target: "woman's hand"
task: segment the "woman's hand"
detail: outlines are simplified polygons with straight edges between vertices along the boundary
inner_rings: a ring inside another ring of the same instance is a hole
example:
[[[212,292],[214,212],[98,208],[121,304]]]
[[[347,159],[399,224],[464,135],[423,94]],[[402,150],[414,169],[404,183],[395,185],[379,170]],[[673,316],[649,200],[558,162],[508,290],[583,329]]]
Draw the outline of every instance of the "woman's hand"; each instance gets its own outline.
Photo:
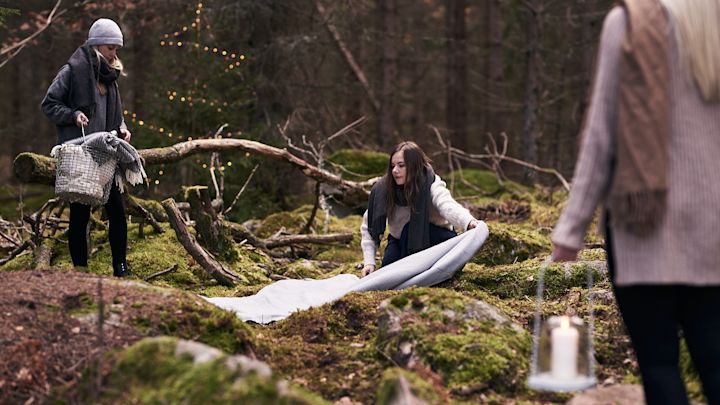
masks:
[[[131,132],[126,128],[120,128],[120,133],[123,140],[129,143],[132,136]]]
[[[571,248],[559,245],[555,245],[552,253],[552,257],[553,261],[558,262],[573,261],[577,260],[579,249],[575,248]]]
[[[468,230],[476,228],[479,223],[479,221],[477,220],[473,220],[468,224],[467,229]]]
[[[362,276],[364,277],[375,271],[375,265],[369,264],[368,264],[364,266],[362,272]]]
[[[79,127],[87,127],[89,122],[89,120],[86,115],[82,112],[79,112],[76,118],[75,124]]]

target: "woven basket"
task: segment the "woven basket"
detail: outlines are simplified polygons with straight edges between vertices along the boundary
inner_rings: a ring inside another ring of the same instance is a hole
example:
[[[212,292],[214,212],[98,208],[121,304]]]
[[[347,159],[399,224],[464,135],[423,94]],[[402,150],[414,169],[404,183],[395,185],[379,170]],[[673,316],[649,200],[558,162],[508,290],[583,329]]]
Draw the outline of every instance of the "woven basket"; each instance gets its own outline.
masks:
[[[104,190],[104,184],[101,180],[101,171],[88,150],[81,145],[60,145],[54,149],[53,153],[57,159],[57,166],[55,184],[55,191],[58,197],[65,201],[85,204],[95,206],[103,204]]]

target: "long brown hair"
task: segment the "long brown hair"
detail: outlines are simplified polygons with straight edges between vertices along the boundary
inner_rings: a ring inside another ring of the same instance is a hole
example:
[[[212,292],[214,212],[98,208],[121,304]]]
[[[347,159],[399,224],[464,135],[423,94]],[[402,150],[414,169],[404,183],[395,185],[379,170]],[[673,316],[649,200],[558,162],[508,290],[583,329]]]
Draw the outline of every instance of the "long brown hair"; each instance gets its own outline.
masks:
[[[431,160],[415,142],[405,141],[396,145],[390,154],[390,158],[387,169],[385,185],[386,189],[386,215],[391,218],[397,205],[395,198],[395,187],[397,186],[392,175],[392,157],[397,153],[402,151],[406,169],[406,178],[403,186],[405,198],[408,206],[412,207],[412,203],[414,199],[421,191],[423,177],[422,175],[424,168],[431,168]]]

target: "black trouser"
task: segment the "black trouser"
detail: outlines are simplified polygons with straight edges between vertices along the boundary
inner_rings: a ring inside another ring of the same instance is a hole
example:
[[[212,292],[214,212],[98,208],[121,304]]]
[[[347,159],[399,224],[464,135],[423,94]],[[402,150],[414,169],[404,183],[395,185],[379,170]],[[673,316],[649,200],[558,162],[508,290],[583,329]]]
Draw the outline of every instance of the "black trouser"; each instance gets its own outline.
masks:
[[[617,286],[614,280],[615,268],[610,229],[607,229],[607,242],[608,264],[615,294],[621,313],[635,350],[643,382],[646,400],[649,405],[658,404],[687,404],[688,400],[679,366],[679,329],[682,329],[693,363],[700,377],[707,400],[710,405],[720,405],[720,287],[699,287],[680,285],[663,285]]]
[[[125,212],[121,193],[115,184],[112,186],[108,201],[105,205],[105,209],[109,222],[109,240],[114,264],[124,262],[126,258],[127,238],[127,226]],[[87,266],[88,258],[88,250],[86,234],[91,211],[91,206],[78,203],[70,203],[70,210],[69,239],[69,247],[70,253],[74,266]]]
[[[388,235],[388,240],[387,245],[384,251],[381,267],[388,265],[409,255],[407,248],[409,239],[408,234],[409,224],[406,224],[403,228],[400,239],[396,239],[392,235]],[[455,231],[432,224],[430,224],[429,235],[430,245],[433,246],[443,242],[457,235]]]

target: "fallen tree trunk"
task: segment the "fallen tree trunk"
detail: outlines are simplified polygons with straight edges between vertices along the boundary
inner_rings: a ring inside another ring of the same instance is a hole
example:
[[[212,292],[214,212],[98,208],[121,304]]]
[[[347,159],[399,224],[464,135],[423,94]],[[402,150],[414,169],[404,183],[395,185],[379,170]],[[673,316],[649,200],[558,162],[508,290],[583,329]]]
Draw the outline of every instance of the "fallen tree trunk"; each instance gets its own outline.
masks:
[[[172,198],[163,201],[162,204],[166,211],[169,221],[175,232],[178,240],[198,264],[222,285],[229,286],[233,286],[239,283],[241,279],[237,274],[228,269],[200,246],[195,239],[189,232],[180,212]]]
[[[138,150],[146,165],[152,165],[176,162],[195,154],[202,153],[226,151],[243,151],[287,162],[300,170],[307,176],[322,183],[334,186],[343,194],[353,194],[360,193],[367,197],[370,188],[378,179],[373,179],[362,182],[348,181],[330,172],[321,169],[290,153],[286,149],[282,149],[254,141],[242,139],[200,139],[180,143],[167,147]],[[55,159],[34,153],[25,152],[18,155],[15,159],[13,165],[15,176],[24,183],[54,184],[54,179],[56,167]]]
[[[322,244],[326,245],[340,243],[348,243],[352,241],[353,237],[353,233],[338,233],[334,234],[314,235],[288,235],[280,236],[265,240],[265,244],[268,248],[272,248],[297,244]]]

